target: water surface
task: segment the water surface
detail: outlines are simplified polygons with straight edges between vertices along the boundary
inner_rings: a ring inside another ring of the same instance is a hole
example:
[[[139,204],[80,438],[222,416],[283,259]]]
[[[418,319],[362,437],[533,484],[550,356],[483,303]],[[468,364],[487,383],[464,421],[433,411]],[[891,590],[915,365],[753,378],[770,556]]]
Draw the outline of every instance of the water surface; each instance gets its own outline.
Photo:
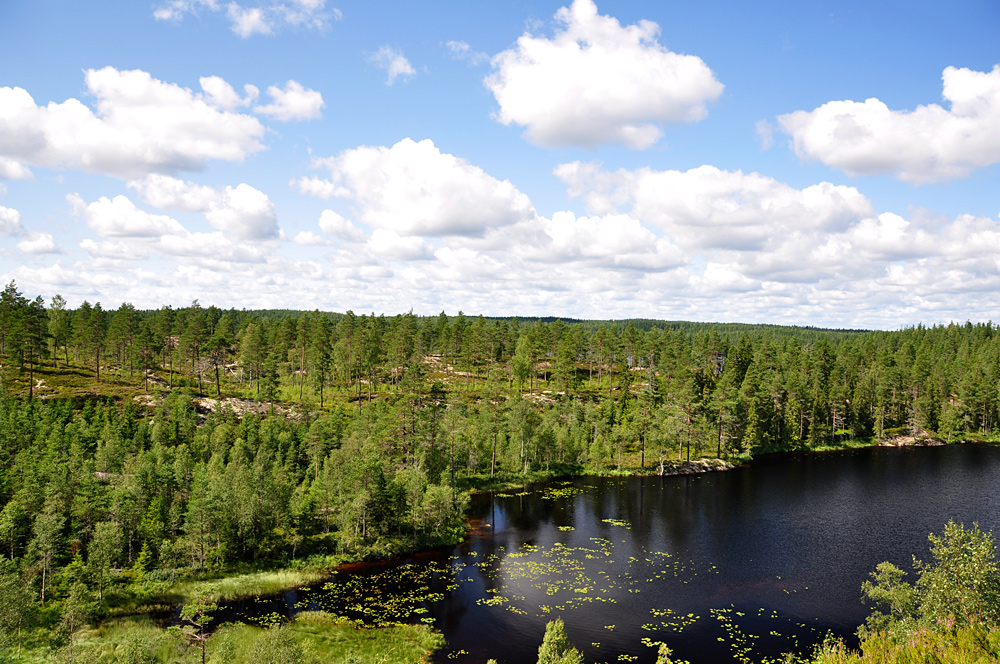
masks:
[[[374,565],[360,565],[336,574],[328,589],[291,593],[266,608],[287,614],[294,606],[330,609],[370,621],[421,620],[436,625],[447,637],[448,647],[434,656],[435,662],[481,662],[491,656],[503,664],[534,664],[546,622],[559,615],[565,620],[569,636],[588,662],[654,662],[657,642],[668,643],[676,658],[702,664],[770,659],[790,650],[806,653],[829,631],[849,639],[870,610],[861,600],[860,586],[879,561],[888,560],[909,571],[913,556],[928,558],[928,532],[940,532],[949,519],[1000,532],[1000,448],[983,444],[908,449],[878,448],[819,454],[771,456],[737,470],[693,476],[658,478],[580,478],[503,494],[474,496],[471,509],[473,535],[461,546]]]

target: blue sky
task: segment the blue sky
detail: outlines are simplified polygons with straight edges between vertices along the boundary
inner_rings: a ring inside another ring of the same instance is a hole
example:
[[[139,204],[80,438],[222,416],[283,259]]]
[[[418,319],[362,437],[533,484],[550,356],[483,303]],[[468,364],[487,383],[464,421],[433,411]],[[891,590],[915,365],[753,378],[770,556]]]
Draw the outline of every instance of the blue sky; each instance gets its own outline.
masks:
[[[655,318],[894,328],[909,324],[992,319],[1000,285],[1000,52],[995,45],[1000,13],[996,3],[698,2],[335,3],[330,0],[167,0],[144,3],[39,2],[0,5],[0,276],[31,296],[152,307],[200,302],[221,306],[400,312]]]

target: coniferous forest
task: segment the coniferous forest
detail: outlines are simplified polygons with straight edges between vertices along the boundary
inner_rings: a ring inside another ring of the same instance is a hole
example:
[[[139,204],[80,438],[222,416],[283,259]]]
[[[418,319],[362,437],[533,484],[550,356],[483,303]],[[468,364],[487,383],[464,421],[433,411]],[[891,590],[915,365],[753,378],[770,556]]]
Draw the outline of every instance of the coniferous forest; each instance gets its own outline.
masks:
[[[61,296],[28,298],[11,282],[0,297],[0,547],[4,605],[0,621],[8,652],[73,653],[75,628],[88,621],[146,613],[199,597],[204,604],[315,580],[337,562],[390,555],[462,539],[469,489],[495,488],[570,473],[612,474],[689,472],[699,464],[735,464],[770,452],[835,448],[879,441],[992,439],[1000,410],[1000,333],[991,323],[919,326],[891,332],[641,320],[601,321],[435,316],[229,310],[198,304],[144,311],[125,303],[113,310],[86,301],[72,310]],[[235,576],[246,586],[229,590],[191,585]],[[181,653],[194,658],[203,634],[193,628]],[[144,653],[167,647],[148,633]],[[279,639],[260,648],[294,647]],[[120,662],[120,641],[108,651]]]

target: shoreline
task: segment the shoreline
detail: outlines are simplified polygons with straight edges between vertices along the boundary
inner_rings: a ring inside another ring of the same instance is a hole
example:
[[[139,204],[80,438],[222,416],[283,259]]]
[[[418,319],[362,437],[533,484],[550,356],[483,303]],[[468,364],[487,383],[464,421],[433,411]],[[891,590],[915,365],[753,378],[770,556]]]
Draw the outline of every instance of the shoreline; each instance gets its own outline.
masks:
[[[805,450],[787,450],[770,452],[749,458],[723,459],[707,457],[685,461],[672,460],[665,462],[661,469],[659,462],[644,470],[640,468],[628,468],[606,472],[589,472],[585,470],[545,475],[519,482],[515,480],[498,480],[489,487],[468,487],[469,493],[498,493],[516,489],[524,489],[548,482],[571,478],[602,477],[670,477],[729,471],[752,464],[755,460],[785,455],[818,454],[876,447],[906,448],[911,447],[933,447],[960,444],[996,444],[991,441],[979,441],[964,439],[947,442],[935,437],[900,436],[881,440],[856,441],[840,446],[827,446]],[[294,583],[272,592],[283,592],[301,585],[311,585],[329,577],[343,569],[359,565],[382,562],[432,551],[443,546],[452,546],[461,542],[457,541],[402,550],[387,556],[362,555],[345,559],[328,568],[324,567],[308,568],[284,566],[264,571],[223,576],[197,583],[225,585],[226,581],[243,578],[293,572],[310,578],[310,583]],[[219,601],[238,601],[263,594],[245,590],[232,595],[224,593],[218,597]],[[465,540],[474,528],[468,527],[461,541]]]

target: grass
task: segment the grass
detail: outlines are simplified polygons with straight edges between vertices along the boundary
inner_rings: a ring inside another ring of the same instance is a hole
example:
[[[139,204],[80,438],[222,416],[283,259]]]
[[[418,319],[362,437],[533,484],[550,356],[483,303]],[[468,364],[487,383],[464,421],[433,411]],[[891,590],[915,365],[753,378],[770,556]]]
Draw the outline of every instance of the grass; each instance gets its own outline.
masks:
[[[186,578],[174,581],[145,581],[140,584],[133,584],[129,589],[135,596],[134,604],[118,613],[143,613],[183,604],[193,593],[195,589],[208,588],[211,601],[223,602],[262,596],[274,595],[289,589],[316,584],[328,578],[333,567],[344,560],[329,560],[329,565],[318,567],[305,566],[224,576],[222,571],[212,574],[194,574]]]
[[[980,625],[943,632],[924,630],[899,638],[877,633],[864,639],[859,650],[848,649],[842,641],[829,639],[818,649],[812,661],[816,664],[991,664],[1000,661],[1000,630],[988,630]]]
[[[425,625],[396,625],[375,629],[364,629],[347,619],[323,612],[303,612],[294,621],[285,625],[263,628],[240,624],[231,624],[220,628],[207,644],[208,662],[224,662],[228,664],[316,664],[328,662],[350,662],[354,664],[417,664],[425,661],[430,654],[444,646],[444,637]]]
[[[207,662],[231,664],[318,664],[328,662],[350,662],[354,664],[417,664],[426,661],[429,655],[445,645],[444,636],[425,625],[394,625],[377,629],[363,629],[350,620],[322,612],[303,612],[293,622],[268,629],[240,624],[223,625],[207,642]],[[199,645],[189,643],[179,632],[162,629],[147,619],[125,619],[106,622],[97,628],[81,630],[74,635],[72,643],[72,660],[92,664],[194,664],[202,661]],[[70,660],[69,642],[49,635],[45,638],[27,639],[19,661],[29,664],[53,664]],[[4,653],[0,651],[0,660],[8,661]],[[15,652],[9,651],[11,662]]]
[[[259,596],[273,595],[289,589],[319,583],[329,576],[329,569],[286,569],[230,576],[208,582],[195,580],[187,581],[172,586],[172,592],[183,597],[189,597],[195,587],[208,586],[212,600],[218,602],[229,601]]]
[[[445,642],[444,636],[425,625],[397,625],[376,629],[360,629],[351,622],[324,612],[304,612],[286,628],[316,656],[316,661],[329,662],[347,661],[351,656],[358,664],[413,663],[423,662],[426,656],[444,646]]]

